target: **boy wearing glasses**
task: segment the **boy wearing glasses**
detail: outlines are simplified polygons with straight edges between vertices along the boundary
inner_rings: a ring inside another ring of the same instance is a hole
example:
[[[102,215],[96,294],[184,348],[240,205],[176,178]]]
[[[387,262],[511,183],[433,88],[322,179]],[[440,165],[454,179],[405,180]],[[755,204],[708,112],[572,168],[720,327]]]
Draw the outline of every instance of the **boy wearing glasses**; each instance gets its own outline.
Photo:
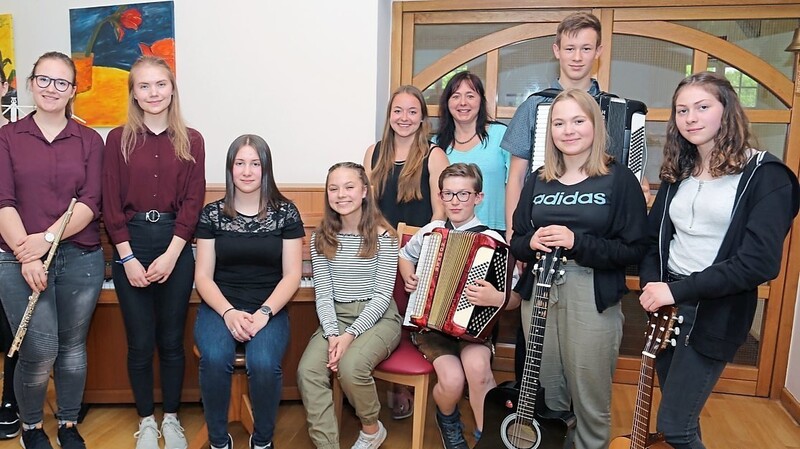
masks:
[[[484,343],[472,343],[433,330],[412,334],[412,341],[433,365],[438,379],[433,388],[433,395],[437,408],[436,419],[445,449],[469,449],[463,434],[463,426],[457,404],[463,396],[464,382],[468,384],[470,404],[476,421],[475,438],[479,440],[483,424],[484,399],[487,392],[496,385],[491,368],[493,344],[490,338]],[[438,226],[454,230],[480,232],[504,242],[503,237],[482,224],[475,215],[475,208],[483,199],[481,171],[476,164],[456,163],[443,170],[438,180],[441,199],[445,207],[447,221],[435,220],[420,229],[400,251],[399,268],[407,292],[413,292],[417,287],[418,280],[415,274],[415,267],[419,259],[424,235]],[[505,295],[485,280],[478,280],[475,285],[467,286],[467,297],[473,305],[490,306],[501,306]],[[521,298],[513,292],[507,308],[512,309],[518,307]]]

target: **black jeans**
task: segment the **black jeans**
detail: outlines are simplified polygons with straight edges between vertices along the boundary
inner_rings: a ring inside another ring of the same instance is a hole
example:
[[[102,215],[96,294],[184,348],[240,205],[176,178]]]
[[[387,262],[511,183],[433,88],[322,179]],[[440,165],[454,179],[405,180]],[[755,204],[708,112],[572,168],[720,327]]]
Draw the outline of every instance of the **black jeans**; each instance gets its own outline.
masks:
[[[13,385],[14,373],[17,364],[18,354],[15,354],[12,358],[5,357],[4,361],[3,380],[2,404],[9,403],[16,407],[17,403]],[[0,301],[0,352],[7,354],[15,336],[11,329],[10,324],[6,316],[5,311]]]
[[[185,325],[194,274],[194,261],[191,244],[187,242],[168,280],[162,284],[154,283],[144,288],[133,287],[129,283],[123,266],[115,263],[112,269],[114,283],[125,325],[128,345],[127,368],[139,416],[144,417],[154,414],[154,386],[153,359],[156,347],[158,348],[163,407],[165,413],[176,413],[179,409],[185,364],[185,353],[183,344]],[[174,221],[163,218],[156,223],[132,220],[128,225],[133,253],[146,269],[159,256],[164,253],[173,237]],[[120,258],[115,249],[115,260]]]

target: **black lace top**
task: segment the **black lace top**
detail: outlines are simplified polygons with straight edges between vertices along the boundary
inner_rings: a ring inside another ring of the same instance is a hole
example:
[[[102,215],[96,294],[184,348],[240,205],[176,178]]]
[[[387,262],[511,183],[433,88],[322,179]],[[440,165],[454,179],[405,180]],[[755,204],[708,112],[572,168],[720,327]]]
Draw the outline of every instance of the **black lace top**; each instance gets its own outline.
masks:
[[[293,203],[282,203],[277,210],[269,209],[265,219],[239,214],[234,217],[225,216],[222,212],[224,204],[222,199],[205,206],[201,213],[196,235],[198,239],[214,239],[216,256],[214,279],[223,294],[234,307],[251,312],[261,306],[282,278],[282,244],[284,239],[295,239],[304,237],[303,224],[298,210]]]

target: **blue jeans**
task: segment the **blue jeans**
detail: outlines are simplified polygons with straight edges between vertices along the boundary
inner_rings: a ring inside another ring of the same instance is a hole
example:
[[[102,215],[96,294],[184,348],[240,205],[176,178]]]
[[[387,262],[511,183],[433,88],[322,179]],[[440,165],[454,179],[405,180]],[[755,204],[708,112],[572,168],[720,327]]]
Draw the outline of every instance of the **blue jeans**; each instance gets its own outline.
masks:
[[[210,443],[218,448],[224,446],[228,440],[227,421],[230,402],[231,378],[236,347],[239,343],[234,339],[221,316],[203,302],[199,307],[194,330],[195,341],[201,354],[199,366],[199,379]],[[262,330],[257,333],[249,342],[243,343],[246,353],[246,369],[250,390],[250,398],[253,409],[254,425],[253,442],[257,445],[265,445],[272,441],[282,389],[282,375],[281,362],[287,348],[289,339],[289,317],[285,309],[275,315]]]
[[[58,408],[57,415],[59,420],[77,422],[85,385],[87,363],[86,340],[91,320],[103,282],[104,266],[102,250],[85,250],[67,242],[62,242],[49,269],[47,288],[41,293],[19,353],[19,359],[15,374],[14,385],[22,422],[31,425],[43,421],[43,409],[51,368],[54,372]],[[0,296],[13,331],[17,330],[26,308],[31,290],[20,273],[21,267],[11,252],[0,253]]]
[[[153,358],[157,345],[164,413],[176,413],[179,407],[185,367],[184,332],[194,273],[194,260],[191,250],[191,244],[187,243],[180,255],[168,280],[164,284],[155,283],[143,288],[134,287],[129,284],[123,265],[116,264],[112,267],[114,283],[125,325],[128,346],[127,363],[128,373],[139,416],[144,417],[154,414],[154,385]],[[162,219],[157,222],[133,221],[128,223],[131,249],[145,269],[166,250],[172,239],[175,221]],[[115,259],[119,259],[119,254],[115,251]]]
[[[664,434],[666,442],[676,449],[705,449],[700,437],[699,416],[727,362],[709,358],[695,351],[693,347],[686,344],[686,336],[694,324],[696,309],[694,305],[680,305],[677,312],[684,317],[684,323],[680,326],[682,331],[681,336],[675,338],[679,343],[674,347],[670,346],[656,358],[656,369],[661,387],[662,395],[657,418],[657,430]]]

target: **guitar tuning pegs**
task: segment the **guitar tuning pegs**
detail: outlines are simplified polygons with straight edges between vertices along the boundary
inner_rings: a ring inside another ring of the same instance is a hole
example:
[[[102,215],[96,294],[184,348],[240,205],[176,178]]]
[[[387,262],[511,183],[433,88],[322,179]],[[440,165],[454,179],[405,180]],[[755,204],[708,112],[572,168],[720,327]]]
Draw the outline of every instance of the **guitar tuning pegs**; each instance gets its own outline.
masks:
[[[678,344],[677,343],[675,339],[670,339],[669,342],[670,345],[674,347]]]
[[[684,319],[682,315],[679,315],[677,318],[677,322],[680,324],[682,324],[684,321]]]
[[[680,335],[680,328],[676,327],[674,328],[673,329],[673,334],[676,335]]]
[[[565,275],[565,271],[564,269],[560,269],[558,272],[558,273],[560,276],[564,276]]]

